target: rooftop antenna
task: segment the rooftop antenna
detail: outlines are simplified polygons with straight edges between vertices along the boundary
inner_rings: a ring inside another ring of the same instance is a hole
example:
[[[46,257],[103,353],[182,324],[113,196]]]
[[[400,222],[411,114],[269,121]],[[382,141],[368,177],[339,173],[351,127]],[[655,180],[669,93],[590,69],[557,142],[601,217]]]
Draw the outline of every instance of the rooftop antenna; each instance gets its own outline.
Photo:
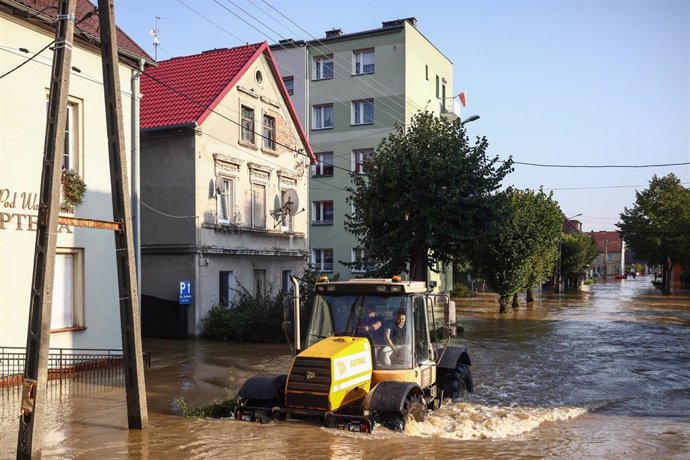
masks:
[[[157,61],[157,54],[158,46],[160,45],[159,32],[159,28],[158,21],[162,18],[158,16],[155,16],[155,23],[154,28],[150,30],[150,34],[153,38],[154,54],[154,60]]]

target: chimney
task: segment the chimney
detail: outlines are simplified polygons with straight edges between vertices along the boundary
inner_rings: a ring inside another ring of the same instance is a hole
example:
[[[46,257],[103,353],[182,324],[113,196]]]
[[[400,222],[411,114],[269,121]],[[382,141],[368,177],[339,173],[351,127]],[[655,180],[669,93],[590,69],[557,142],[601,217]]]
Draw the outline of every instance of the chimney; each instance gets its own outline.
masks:
[[[330,38],[339,36],[343,35],[343,32],[341,28],[336,29],[335,28],[331,30],[325,32],[326,36],[326,38]]]
[[[417,22],[416,18],[412,17],[408,17],[410,18],[399,19],[388,21],[382,21],[382,29],[393,28],[403,26],[406,21],[416,28]]]

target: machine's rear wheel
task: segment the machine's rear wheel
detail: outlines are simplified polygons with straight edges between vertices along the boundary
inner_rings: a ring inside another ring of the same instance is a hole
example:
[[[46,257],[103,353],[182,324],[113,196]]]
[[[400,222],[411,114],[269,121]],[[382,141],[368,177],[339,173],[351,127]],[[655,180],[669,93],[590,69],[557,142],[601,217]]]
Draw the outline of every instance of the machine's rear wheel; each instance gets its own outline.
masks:
[[[472,388],[472,378],[469,368],[463,364],[458,364],[455,370],[448,374],[445,380],[443,389],[445,397],[452,399],[453,402],[457,402],[466,400],[468,391]]]

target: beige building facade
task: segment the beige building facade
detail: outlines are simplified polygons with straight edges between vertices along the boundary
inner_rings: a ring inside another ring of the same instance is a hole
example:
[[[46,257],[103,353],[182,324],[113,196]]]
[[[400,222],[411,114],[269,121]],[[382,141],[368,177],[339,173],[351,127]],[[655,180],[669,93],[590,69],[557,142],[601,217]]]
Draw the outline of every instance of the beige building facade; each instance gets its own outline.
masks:
[[[18,68],[0,79],[0,293],[0,347],[24,347],[26,343],[42,163],[48,99],[53,53],[46,46],[55,39],[54,21],[55,7],[42,10],[45,5],[55,3],[42,0],[21,2],[0,0],[0,70]],[[50,343],[52,348],[121,348],[120,323],[114,240],[110,231],[60,226],[58,232]],[[63,167],[77,171],[87,185],[84,203],[66,215],[112,221],[111,189],[100,51],[96,41],[98,20],[95,16],[81,22],[79,31],[75,33],[69,89],[68,119]],[[132,103],[132,84],[136,85],[139,60],[150,60],[146,53],[119,31],[121,64],[119,68],[127,148],[131,147]],[[94,9],[87,0],[80,0],[77,5],[78,14]]]

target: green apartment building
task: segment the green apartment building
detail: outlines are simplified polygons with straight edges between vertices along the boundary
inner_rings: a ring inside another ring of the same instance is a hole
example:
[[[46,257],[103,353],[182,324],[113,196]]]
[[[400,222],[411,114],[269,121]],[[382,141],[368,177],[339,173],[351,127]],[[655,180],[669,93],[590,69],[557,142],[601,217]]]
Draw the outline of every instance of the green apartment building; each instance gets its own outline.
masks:
[[[308,41],[284,40],[271,47],[274,56],[318,161],[312,168],[309,184],[309,203],[303,207],[309,214],[309,230],[310,262],[315,269],[326,274],[338,274],[342,280],[365,275],[366,270],[353,270],[344,264],[366,258],[366,248],[359,248],[355,237],[345,230],[345,216],[353,211],[346,201],[348,194],[345,189],[351,183],[350,172],[360,172],[364,161],[375,156],[375,150],[380,141],[391,132],[396,124],[407,123],[417,111],[428,110],[442,116],[457,117],[458,111],[454,110],[453,83],[453,64],[418,30],[415,17],[383,22],[381,28],[346,34],[339,29],[327,31],[325,38]],[[429,277],[437,281],[439,290],[449,290],[451,273],[440,272]]]

